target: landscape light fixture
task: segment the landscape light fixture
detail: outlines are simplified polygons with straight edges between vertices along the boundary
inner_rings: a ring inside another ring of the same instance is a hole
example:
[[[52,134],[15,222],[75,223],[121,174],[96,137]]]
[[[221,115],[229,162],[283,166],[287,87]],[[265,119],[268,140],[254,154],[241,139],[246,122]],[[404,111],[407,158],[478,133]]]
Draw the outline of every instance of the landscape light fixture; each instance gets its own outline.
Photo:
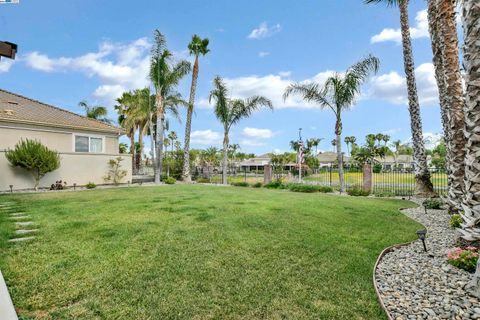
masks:
[[[428,213],[427,208],[424,204],[424,209],[426,215]]]
[[[76,189],[76,183],[73,183],[74,192]]]
[[[10,189],[10,192],[13,193],[13,185],[9,185]]]
[[[427,230],[424,229],[416,231],[416,233],[418,237],[422,242],[423,243],[424,251],[427,252],[427,250],[426,246],[425,241]]]
[[[10,42],[4,41],[0,41],[0,57],[5,57],[11,59],[15,59],[15,58],[17,51],[18,45]]]

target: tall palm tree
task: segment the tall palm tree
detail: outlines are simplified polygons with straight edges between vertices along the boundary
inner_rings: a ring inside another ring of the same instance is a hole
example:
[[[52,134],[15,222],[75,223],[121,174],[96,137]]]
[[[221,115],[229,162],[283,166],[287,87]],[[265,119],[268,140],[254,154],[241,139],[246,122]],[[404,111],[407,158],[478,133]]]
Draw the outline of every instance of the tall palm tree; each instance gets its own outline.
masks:
[[[460,70],[457,30],[456,26],[455,3],[450,0],[428,0],[428,16],[432,47],[434,65],[438,88],[443,128],[447,151],[446,158],[448,178],[448,200],[451,211],[461,211],[461,203],[464,192],[464,176],[465,172],[464,165],[466,139],[463,130],[465,125],[464,110],[465,101]]]
[[[394,153],[395,168],[397,168],[398,164],[398,157],[400,153],[402,144],[401,140],[396,140],[392,142],[393,146],[394,146],[394,150],[393,155]]]
[[[190,95],[187,113],[186,124],[185,128],[184,149],[184,162],[182,176],[184,181],[191,182],[190,161],[189,151],[190,147],[190,140],[192,120],[197,83],[199,71],[199,55],[205,56],[210,50],[208,48],[209,41],[208,38],[201,39],[198,35],[193,35],[191,41],[188,46],[189,51],[190,55],[195,55],[195,60],[193,68]]]
[[[78,105],[83,108],[85,109],[85,113],[86,117],[93,119],[110,124],[112,121],[106,118],[108,111],[106,107],[98,105],[96,106],[90,105],[85,101],[80,101]]]
[[[217,118],[222,124],[224,128],[223,150],[222,179],[223,184],[227,184],[227,171],[228,157],[229,133],[232,126],[236,124],[241,120],[250,116],[253,112],[262,107],[273,109],[271,101],[265,97],[259,96],[255,96],[245,99],[230,99],[228,96],[228,91],[221,77],[217,76],[213,81],[214,87],[209,96],[209,101],[215,100],[215,107],[214,111]]]
[[[347,69],[345,73],[335,73],[326,80],[325,84],[321,87],[316,83],[300,83],[292,84],[285,90],[284,97],[284,101],[290,94],[300,94],[305,101],[317,103],[321,108],[329,108],[334,112],[336,120],[335,127],[337,155],[339,168],[340,188],[341,193],[345,190],[345,183],[343,165],[343,158],[341,145],[342,123],[342,112],[349,109],[355,102],[355,98],[359,94],[362,85],[372,73],[377,73],[380,63],[377,57],[370,55],[356,63]]]
[[[134,108],[134,98],[131,92],[124,92],[121,97],[116,100],[118,104],[114,107],[119,115],[118,122],[120,125],[126,132],[127,137],[130,139],[130,154],[132,154],[132,173],[135,174],[137,173],[135,142],[135,134],[137,127],[137,122],[134,116],[132,116]]]
[[[464,63],[466,90],[465,98],[466,102],[465,110],[466,136],[467,141],[466,145],[465,168],[465,188],[464,209],[462,229],[462,234],[465,239],[471,241],[480,240],[480,208],[479,204],[480,200],[480,168],[478,160],[478,155],[480,152],[480,134],[478,130],[480,126],[480,85],[479,81],[480,77],[480,44],[479,40],[480,36],[480,3],[475,0],[463,0],[462,14],[464,37]],[[475,275],[471,283],[473,294],[480,298],[480,258]]]
[[[312,139],[307,139],[307,145],[309,149],[315,147],[315,157],[318,153],[318,147],[320,143],[323,139],[321,138],[310,138]]]
[[[156,148],[155,171],[155,183],[160,183],[160,178],[162,170],[163,158],[163,143],[165,119],[165,103],[166,97],[174,95],[175,88],[183,77],[190,72],[191,66],[188,61],[183,60],[175,64],[172,63],[172,53],[166,47],[166,38],[157,30],[155,30],[155,42],[153,47],[150,68],[150,77],[155,88],[156,127],[155,148]]]
[[[336,139],[332,139],[331,143],[333,147],[333,152],[335,152],[337,143],[337,140]]]
[[[410,119],[414,152],[415,174],[416,185],[415,194],[419,196],[430,196],[435,195],[431,178],[428,168],[426,152],[423,140],[422,123],[414,70],[414,65],[411,42],[409,21],[408,14],[408,8],[409,0],[364,0],[366,4],[375,3],[383,3],[389,6],[398,6],[400,11],[400,19],[402,42],[403,49],[404,67],[406,76],[408,99]]]

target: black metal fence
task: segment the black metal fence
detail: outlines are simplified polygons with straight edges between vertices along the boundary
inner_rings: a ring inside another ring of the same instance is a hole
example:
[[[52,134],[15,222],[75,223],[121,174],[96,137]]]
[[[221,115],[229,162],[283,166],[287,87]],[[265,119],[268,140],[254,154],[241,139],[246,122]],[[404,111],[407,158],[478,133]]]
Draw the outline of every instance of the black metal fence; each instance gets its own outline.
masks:
[[[389,169],[391,170],[375,170],[373,173],[373,193],[378,194],[401,196],[413,195],[415,190],[415,176],[413,172],[405,169],[397,170]],[[317,170],[309,171],[303,179],[307,182],[330,186],[335,188],[339,188],[340,182],[339,178],[338,167],[334,166],[328,166]],[[354,167],[345,167],[344,172],[345,184],[347,189],[357,187],[363,187],[363,172],[360,168]],[[447,192],[447,175],[444,169],[430,168],[431,178],[435,191],[440,195],[445,195]]]

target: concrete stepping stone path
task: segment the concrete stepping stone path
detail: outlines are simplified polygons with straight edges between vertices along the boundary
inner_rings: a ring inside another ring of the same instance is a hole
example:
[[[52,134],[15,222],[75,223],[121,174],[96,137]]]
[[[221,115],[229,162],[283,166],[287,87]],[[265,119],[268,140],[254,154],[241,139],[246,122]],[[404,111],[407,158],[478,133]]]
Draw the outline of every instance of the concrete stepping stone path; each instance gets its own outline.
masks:
[[[29,241],[35,239],[35,235],[38,229],[30,229],[29,227],[34,225],[34,221],[31,221],[31,217],[23,211],[18,208],[16,208],[14,203],[4,203],[0,205],[0,214],[3,210],[3,212],[9,211],[7,219],[15,223],[17,229],[15,232],[15,237],[7,241],[12,242],[20,242]]]

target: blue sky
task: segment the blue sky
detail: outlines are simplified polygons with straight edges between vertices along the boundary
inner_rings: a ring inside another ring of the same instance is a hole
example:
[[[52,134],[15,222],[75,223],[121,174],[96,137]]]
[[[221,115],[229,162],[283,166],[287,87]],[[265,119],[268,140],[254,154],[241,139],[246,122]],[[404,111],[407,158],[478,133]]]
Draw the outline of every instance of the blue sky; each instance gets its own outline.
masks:
[[[399,10],[381,5],[364,5],[362,0],[287,1],[283,0],[244,1],[182,0],[171,1],[21,0],[19,4],[0,5],[0,39],[17,43],[19,47],[18,59],[14,62],[3,59],[0,63],[0,88],[8,90],[79,113],[78,101],[85,100],[110,107],[110,118],[115,119],[113,107],[115,97],[123,91],[148,86],[148,62],[153,30],[157,28],[166,35],[169,47],[178,59],[189,58],[186,48],[193,33],[210,39],[210,53],[201,59],[196,111],[193,122],[192,147],[221,146],[222,129],[206,100],[214,75],[225,77],[233,96],[245,97],[255,94],[265,95],[274,102],[275,111],[261,111],[236,126],[231,133],[231,142],[240,144],[242,151],[259,153],[288,150],[288,142],[298,136],[298,128],[303,128],[304,137],[322,137],[321,150],[333,150],[330,142],[334,137],[334,120],[332,112],[307,105],[294,97],[285,103],[280,99],[285,86],[294,81],[322,81],[331,71],[342,71],[370,52],[381,60],[381,71],[365,85],[356,105],[344,115],[344,135],[355,135],[361,143],[367,133],[386,133],[405,142],[410,136],[401,46],[399,42]],[[423,130],[428,137],[442,132],[428,34],[424,1],[415,1],[410,6],[413,46],[423,121]],[[188,75],[178,89],[188,99],[190,80]],[[172,127],[183,140],[184,124],[172,121]]]

